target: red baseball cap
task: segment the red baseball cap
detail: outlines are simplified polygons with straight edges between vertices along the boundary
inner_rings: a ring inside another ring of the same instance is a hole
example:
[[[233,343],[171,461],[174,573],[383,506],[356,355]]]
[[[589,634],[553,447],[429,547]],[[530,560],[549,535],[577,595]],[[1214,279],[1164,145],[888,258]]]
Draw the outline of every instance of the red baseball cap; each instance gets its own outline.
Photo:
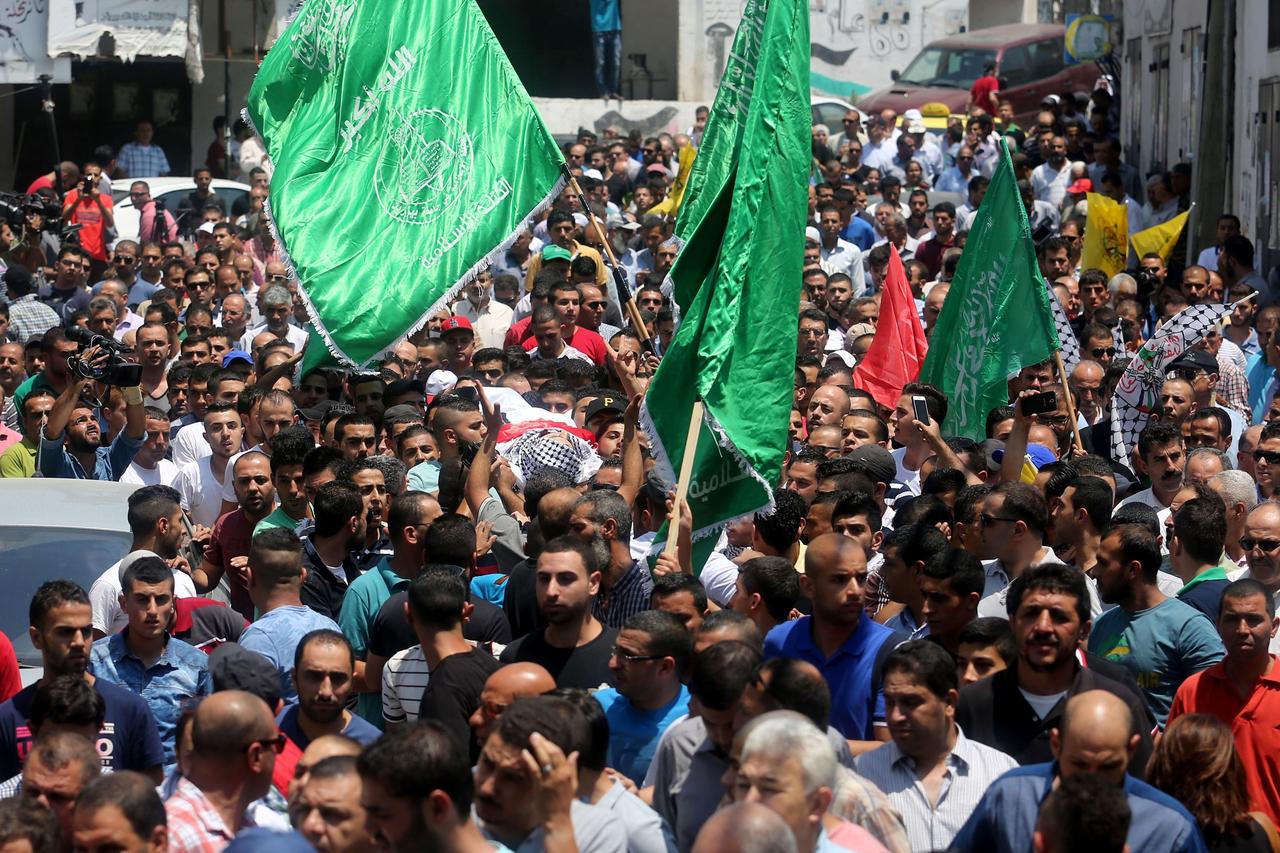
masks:
[[[441,337],[452,331],[462,329],[474,334],[473,328],[470,322],[464,317],[451,315],[442,322],[441,327]]]

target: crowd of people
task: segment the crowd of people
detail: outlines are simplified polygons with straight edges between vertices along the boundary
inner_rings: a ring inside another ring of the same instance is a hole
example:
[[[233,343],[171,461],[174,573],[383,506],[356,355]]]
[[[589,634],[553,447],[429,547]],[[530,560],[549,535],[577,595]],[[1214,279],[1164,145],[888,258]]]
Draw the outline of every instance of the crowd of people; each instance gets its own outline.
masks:
[[[1085,193],[1100,186],[1143,224],[1164,221],[1189,203],[1186,169],[1150,177],[1144,207],[1129,197],[1142,188],[1113,134],[1112,102],[1101,89],[1087,107],[1052,96],[1029,134],[999,104],[934,138],[915,114],[848,115],[838,137],[817,125],[800,305],[761,322],[798,328],[791,420],[772,509],[729,523],[709,558],[695,565],[690,513],[655,472],[639,406],[675,330],[675,313],[661,286],[678,253],[667,198],[683,146],[696,144],[707,116],[685,134],[599,140],[587,132],[563,151],[586,196],[567,192],[456,299],[364,371],[306,364],[306,309],[260,211],[271,175],[255,166],[255,197],[239,214],[220,204],[201,168],[191,203],[202,224],[181,230],[130,166],[144,239],[112,239],[97,181],[113,163],[74,164],[84,195],[54,174],[39,188],[103,227],[59,244],[36,205],[0,228],[6,300],[0,311],[0,477],[116,480],[132,543],[87,589],[59,577],[56,565],[30,602],[28,631],[44,670],[24,687],[12,648],[0,645],[0,846],[34,850],[866,851],[1256,851],[1280,849],[1280,710],[1276,605],[1280,587],[1279,309],[1234,216],[1219,219],[1221,242],[1191,264],[1153,254],[1114,277],[1080,266]],[[1063,377],[1046,361],[1010,377],[1008,404],[989,412],[986,442],[946,435],[947,389],[909,382],[892,408],[856,386],[853,371],[872,344],[892,245],[903,260],[926,335],[934,330],[1004,135],[1011,141],[1043,273],[1079,338],[1082,359]],[[1110,396],[1140,344],[1186,305],[1252,296],[1172,365],[1149,423],[1126,459],[1111,452]],[[135,364],[124,387],[92,378],[118,347]],[[640,310],[624,311],[608,257],[615,255]],[[675,548],[650,547],[670,520]]]

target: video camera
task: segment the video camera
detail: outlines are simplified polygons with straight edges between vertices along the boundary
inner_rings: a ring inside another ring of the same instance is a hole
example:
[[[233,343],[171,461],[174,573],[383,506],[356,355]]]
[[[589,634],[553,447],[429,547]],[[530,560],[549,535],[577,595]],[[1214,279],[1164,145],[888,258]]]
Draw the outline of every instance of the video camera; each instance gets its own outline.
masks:
[[[48,199],[38,194],[27,195],[9,192],[0,192],[0,218],[7,222],[14,233],[21,233],[25,227],[27,216],[31,213],[40,213],[44,218],[43,230],[57,232],[62,210],[56,200]]]
[[[133,351],[119,342],[111,338],[96,334],[80,326],[72,326],[65,331],[68,338],[80,345],[80,350],[67,361],[72,374],[84,378],[123,388],[137,386],[141,383],[142,365],[124,361],[123,355]],[[97,347],[110,355],[105,365],[96,366],[83,360],[80,355],[92,347]]]

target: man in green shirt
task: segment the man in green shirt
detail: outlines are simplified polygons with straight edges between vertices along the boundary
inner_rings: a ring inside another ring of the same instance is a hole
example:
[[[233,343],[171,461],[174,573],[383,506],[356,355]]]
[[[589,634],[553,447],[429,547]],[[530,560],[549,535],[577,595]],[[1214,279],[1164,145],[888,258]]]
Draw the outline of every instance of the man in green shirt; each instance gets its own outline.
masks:
[[[272,478],[279,504],[275,510],[259,522],[255,528],[254,536],[270,529],[281,528],[293,531],[299,523],[310,516],[308,500],[304,486],[304,459],[312,444],[310,432],[305,426],[295,425],[281,430],[272,440],[271,468]]]
[[[0,478],[29,478],[35,476],[40,431],[46,415],[53,407],[56,400],[55,394],[47,388],[42,388],[26,394],[21,410],[24,438],[19,442],[10,446],[0,456]]]
[[[63,392],[72,379],[69,370],[68,358],[78,351],[79,347],[76,343],[68,339],[64,330],[60,326],[45,332],[40,345],[44,360],[44,367],[42,371],[32,375],[15,390],[13,396],[16,411],[22,412],[25,399],[34,391],[40,389],[51,391],[55,397]],[[24,434],[31,435],[26,429],[24,417],[22,422]]]

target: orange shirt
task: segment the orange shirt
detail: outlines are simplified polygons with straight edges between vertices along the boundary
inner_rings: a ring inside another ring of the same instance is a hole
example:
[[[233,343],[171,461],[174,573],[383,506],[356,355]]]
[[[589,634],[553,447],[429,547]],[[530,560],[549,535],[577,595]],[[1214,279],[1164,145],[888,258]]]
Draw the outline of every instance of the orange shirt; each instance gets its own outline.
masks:
[[[1227,677],[1224,663],[1220,662],[1190,677],[1179,688],[1173,702],[1168,719],[1169,723],[1182,714],[1203,713],[1217,717],[1231,727],[1238,753],[1244,766],[1251,807],[1267,814],[1273,822],[1280,821],[1280,696],[1280,668],[1276,665],[1280,658],[1272,654],[1272,669],[1256,682],[1248,696],[1241,698]]]

